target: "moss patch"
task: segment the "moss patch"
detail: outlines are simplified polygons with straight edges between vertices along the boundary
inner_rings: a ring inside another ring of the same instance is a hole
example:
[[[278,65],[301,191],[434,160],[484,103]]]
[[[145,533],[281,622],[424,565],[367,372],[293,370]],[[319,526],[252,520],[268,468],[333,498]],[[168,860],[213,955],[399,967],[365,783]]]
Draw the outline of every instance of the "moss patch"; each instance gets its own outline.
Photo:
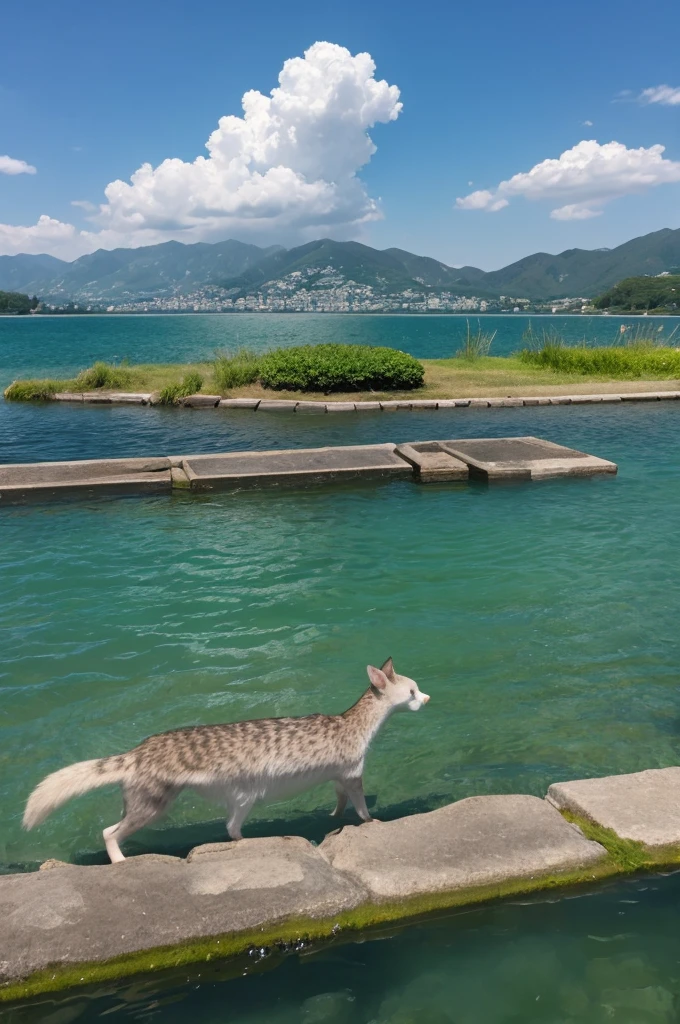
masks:
[[[680,845],[675,844],[656,848],[651,848],[640,842],[624,839],[610,829],[605,828],[586,818],[560,808],[561,815],[569,822],[577,825],[587,838],[605,846],[616,874],[628,874],[640,871],[648,871],[668,867],[674,867],[680,864]]]

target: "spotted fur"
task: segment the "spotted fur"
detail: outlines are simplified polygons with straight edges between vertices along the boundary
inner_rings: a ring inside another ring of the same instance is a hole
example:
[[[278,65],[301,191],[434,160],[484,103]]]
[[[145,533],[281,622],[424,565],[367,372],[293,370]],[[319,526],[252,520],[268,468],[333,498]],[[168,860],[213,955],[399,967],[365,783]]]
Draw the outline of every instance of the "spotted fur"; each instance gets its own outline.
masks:
[[[91,789],[117,782],[122,786],[125,810],[123,819],[103,832],[108,853],[113,862],[124,859],[119,843],[163,814],[182,789],[189,787],[227,808],[230,838],[241,839],[241,826],[255,803],[276,801],[324,782],[334,782],[338,799],[334,815],[342,814],[349,798],[363,821],[371,820],[364,798],[362,780],[364,761],[370,742],[387,717],[395,710],[417,710],[429,700],[413,680],[395,673],[391,658],[381,668],[367,667],[371,686],[353,706],[340,715],[315,714],[294,718],[274,718],[213,725],[191,726],[153,735],[126,753],[75,764],[45,777],[28,799],[23,825],[30,830],[64,802]]]

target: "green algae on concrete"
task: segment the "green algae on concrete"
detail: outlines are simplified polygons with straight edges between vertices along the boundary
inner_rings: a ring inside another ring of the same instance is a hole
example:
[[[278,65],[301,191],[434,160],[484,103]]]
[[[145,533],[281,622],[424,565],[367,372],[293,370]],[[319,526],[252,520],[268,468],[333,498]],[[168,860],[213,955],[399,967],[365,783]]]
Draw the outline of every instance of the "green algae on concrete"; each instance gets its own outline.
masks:
[[[197,847],[185,860],[152,854],[114,865],[64,868],[0,878],[0,911],[6,923],[0,953],[4,978],[0,998],[7,1000],[215,958],[230,959],[252,949],[322,941],[341,934],[352,936],[389,923],[405,922],[455,907],[551,887],[594,881],[602,876],[606,850],[581,836],[548,803],[531,796],[473,797],[431,812],[386,823],[374,822],[329,836],[318,849],[301,837],[273,837]],[[363,876],[359,865],[347,863],[347,850],[367,843],[387,862],[397,850],[404,882],[398,889],[378,886]]]

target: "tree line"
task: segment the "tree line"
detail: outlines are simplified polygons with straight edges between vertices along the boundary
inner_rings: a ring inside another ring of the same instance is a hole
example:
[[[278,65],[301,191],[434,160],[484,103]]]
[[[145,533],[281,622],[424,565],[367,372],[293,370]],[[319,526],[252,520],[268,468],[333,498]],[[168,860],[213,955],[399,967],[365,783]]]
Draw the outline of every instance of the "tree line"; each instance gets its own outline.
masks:
[[[656,311],[664,313],[675,313],[680,307],[680,274],[671,274],[658,277],[631,277],[623,280],[594,300],[595,308],[620,312],[646,312]]]
[[[15,314],[22,315],[27,314],[38,307],[39,303],[37,296],[30,297],[26,294],[15,292],[0,291],[0,314]]]

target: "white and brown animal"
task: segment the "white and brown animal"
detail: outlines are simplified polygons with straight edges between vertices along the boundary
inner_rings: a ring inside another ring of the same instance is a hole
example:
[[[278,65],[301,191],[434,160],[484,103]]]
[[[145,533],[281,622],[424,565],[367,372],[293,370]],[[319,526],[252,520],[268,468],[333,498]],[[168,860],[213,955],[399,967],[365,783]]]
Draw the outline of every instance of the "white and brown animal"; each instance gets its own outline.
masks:
[[[76,763],[47,776],[30,795],[22,821],[27,830],[39,825],[49,814],[72,797],[112,783],[120,783],[124,797],[124,818],[102,832],[111,862],[124,860],[119,843],[159,817],[184,788],[191,788],[228,809],[227,831],[232,840],[240,839],[242,825],[256,802],[275,802],[325,782],[334,781],[338,800],[333,815],[342,815],[349,798],[363,822],[372,820],[364,798],[362,779],[365,758],[370,742],[386,719],[396,710],[418,711],[429,699],[412,679],[395,673],[391,657],[380,669],[368,665],[370,687],[355,704],[342,714],[266,719],[182,728],[151,736],[127,753]]]

